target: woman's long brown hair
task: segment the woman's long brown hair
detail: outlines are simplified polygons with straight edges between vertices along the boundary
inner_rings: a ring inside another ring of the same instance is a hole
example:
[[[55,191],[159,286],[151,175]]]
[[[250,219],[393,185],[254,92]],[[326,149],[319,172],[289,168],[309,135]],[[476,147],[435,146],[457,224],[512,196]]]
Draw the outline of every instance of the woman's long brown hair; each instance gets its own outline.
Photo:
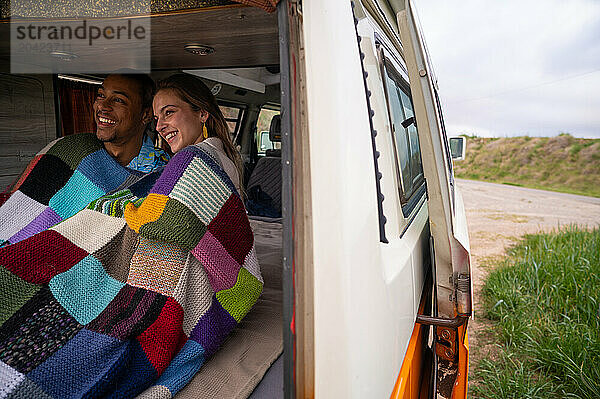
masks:
[[[239,186],[242,191],[242,187],[243,169],[241,156],[235,147],[231,137],[227,123],[217,103],[216,99],[208,87],[204,84],[200,78],[188,74],[178,73],[158,82],[157,87],[157,91],[168,89],[173,90],[180,98],[191,106],[194,111],[205,110],[209,115],[206,124],[208,133],[208,137],[216,137],[220,138],[224,146],[225,153],[229,159],[233,161],[238,171],[239,179]],[[244,193],[239,193],[242,197]]]

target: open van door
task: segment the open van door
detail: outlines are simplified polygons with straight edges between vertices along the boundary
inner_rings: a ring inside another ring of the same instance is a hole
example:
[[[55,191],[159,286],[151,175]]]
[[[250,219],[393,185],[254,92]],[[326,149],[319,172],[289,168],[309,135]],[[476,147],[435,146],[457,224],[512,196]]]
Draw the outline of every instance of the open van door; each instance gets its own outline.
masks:
[[[472,289],[469,246],[465,213],[461,196],[455,186],[451,157],[443,121],[435,77],[414,9],[410,0],[391,1],[396,13],[407,66],[414,105],[422,157],[422,161],[427,188],[435,296],[434,307],[434,317],[419,316],[416,321],[435,326],[434,334],[437,362],[437,393],[443,397],[466,397],[466,385],[468,365],[468,343],[466,331],[467,322],[472,310]]]

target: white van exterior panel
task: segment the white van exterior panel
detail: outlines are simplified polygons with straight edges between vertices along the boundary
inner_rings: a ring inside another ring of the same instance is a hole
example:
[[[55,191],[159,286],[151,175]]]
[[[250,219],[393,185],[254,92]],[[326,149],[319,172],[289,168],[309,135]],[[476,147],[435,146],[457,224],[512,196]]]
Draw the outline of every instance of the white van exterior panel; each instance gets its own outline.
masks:
[[[428,208],[422,204],[416,212],[413,223],[405,230],[400,240],[401,225],[389,226],[389,244],[380,243],[374,164],[368,111],[357,42],[350,1],[313,1],[303,2],[303,21],[306,64],[306,83],[313,219],[314,325],[315,396],[319,398],[349,397],[356,398],[389,396],[396,380],[414,324],[416,308],[420,294],[413,288],[422,286],[422,270],[413,271],[413,262],[423,260],[422,246]],[[395,211],[395,223],[400,223],[401,212]],[[393,205],[394,195],[390,192],[389,202]]]

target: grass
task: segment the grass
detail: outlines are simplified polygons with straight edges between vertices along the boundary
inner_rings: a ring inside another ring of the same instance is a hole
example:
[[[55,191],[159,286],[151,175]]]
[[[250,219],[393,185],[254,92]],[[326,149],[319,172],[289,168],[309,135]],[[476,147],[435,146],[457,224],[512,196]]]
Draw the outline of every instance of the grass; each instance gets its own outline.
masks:
[[[455,177],[477,180],[483,180],[497,183],[600,197],[600,139],[579,139],[564,133],[555,137],[526,137],[492,138],[467,137],[466,159],[455,163]]]
[[[471,392],[473,398],[600,398],[600,232],[598,228],[588,231],[573,227],[567,227],[558,232],[547,234],[529,235],[512,249],[501,265],[490,273],[483,288],[483,297],[486,317],[491,319],[496,328],[494,332],[498,347],[493,358],[485,359],[474,365]]]

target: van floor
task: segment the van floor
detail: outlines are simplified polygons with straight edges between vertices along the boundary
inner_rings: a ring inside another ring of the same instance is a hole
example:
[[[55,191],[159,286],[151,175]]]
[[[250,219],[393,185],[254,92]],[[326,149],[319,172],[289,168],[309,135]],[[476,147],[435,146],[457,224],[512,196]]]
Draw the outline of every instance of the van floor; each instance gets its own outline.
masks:
[[[283,263],[282,248],[282,225],[279,219],[259,218],[251,217],[250,223],[254,233],[255,248],[264,281],[263,292],[257,303],[227,339],[219,351],[205,364],[188,385],[177,394],[175,398],[247,398],[262,380],[268,370],[267,377],[261,387],[254,392],[253,398],[266,397],[259,394],[266,389],[268,393],[283,386],[283,372],[280,381],[277,377],[281,360],[269,370],[272,365],[281,354],[283,349],[282,328],[282,267]],[[283,391],[279,397],[283,397]]]

